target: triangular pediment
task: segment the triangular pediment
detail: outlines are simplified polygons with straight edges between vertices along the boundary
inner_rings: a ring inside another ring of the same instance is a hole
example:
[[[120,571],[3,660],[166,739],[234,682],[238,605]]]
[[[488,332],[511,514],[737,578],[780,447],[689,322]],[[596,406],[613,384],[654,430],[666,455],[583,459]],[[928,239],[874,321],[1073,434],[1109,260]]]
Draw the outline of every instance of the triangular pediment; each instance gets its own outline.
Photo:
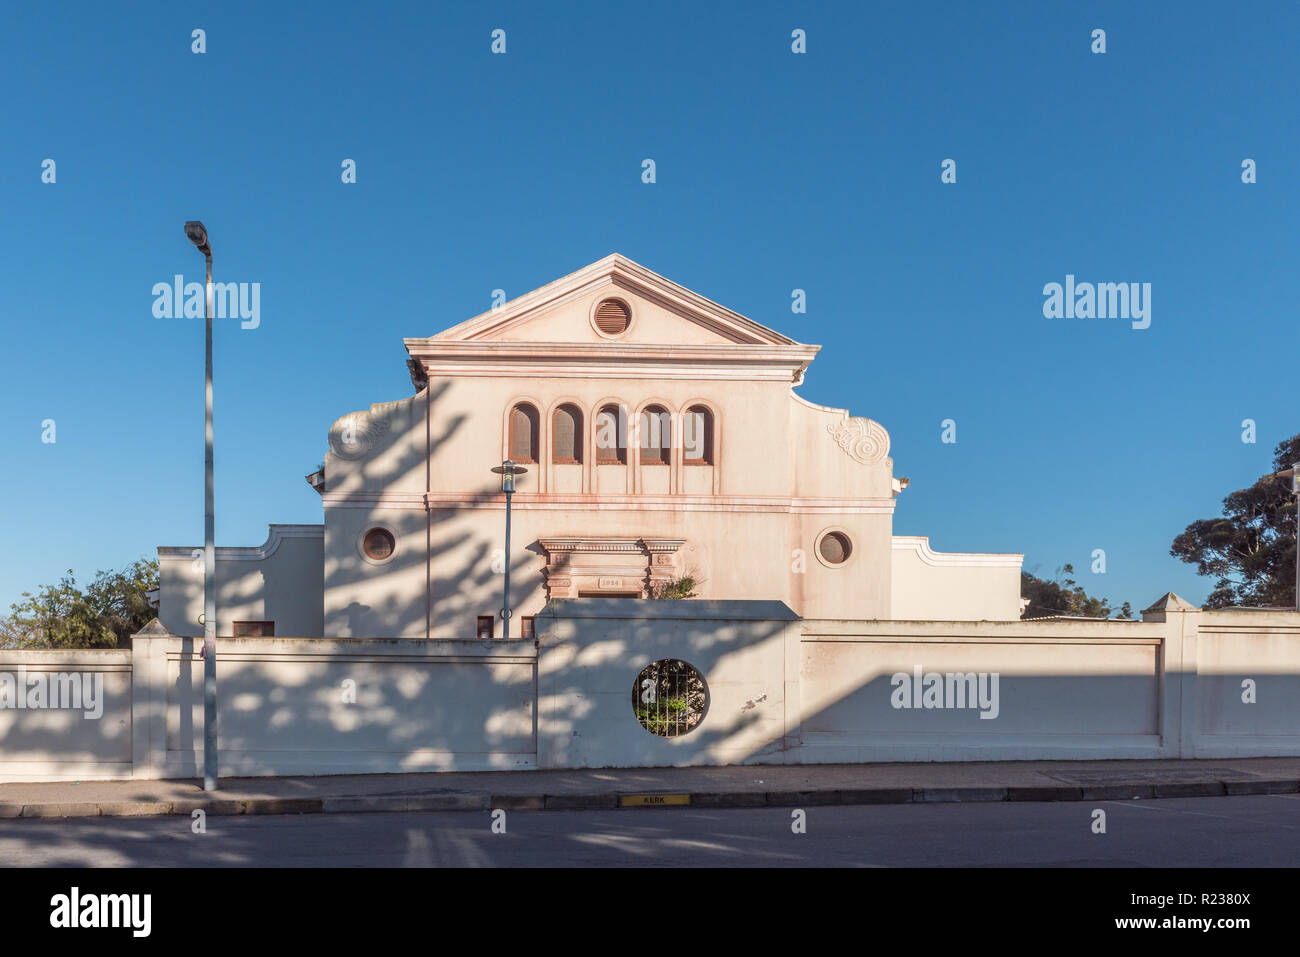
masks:
[[[428,338],[427,343],[473,342],[566,343],[624,343],[632,345],[796,345],[795,341],[724,307],[620,255],[613,254],[597,262]],[[612,299],[627,305],[631,315],[625,331],[613,336],[602,333],[595,318],[602,302]]]

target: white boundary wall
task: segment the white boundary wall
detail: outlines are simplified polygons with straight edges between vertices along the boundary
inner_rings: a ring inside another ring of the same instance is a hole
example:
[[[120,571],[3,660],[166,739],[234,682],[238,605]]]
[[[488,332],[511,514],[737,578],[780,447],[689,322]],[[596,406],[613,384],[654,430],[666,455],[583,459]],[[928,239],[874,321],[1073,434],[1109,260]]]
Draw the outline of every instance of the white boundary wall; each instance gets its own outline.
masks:
[[[1010,622],[801,620],[771,614],[766,603],[691,601],[657,609],[635,601],[560,602],[539,616],[539,762],[542,767],[897,761],[1166,758],[1300,755],[1300,614],[1288,611],[1201,611],[1170,594],[1144,613],[1144,621],[1046,619]],[[710,687],[710,708],[697,730],[681,738],[662,741],[641,730],[631,713],[631,691],[638,669],[659,658],[680,658],[698,667]],[[998,716],[982,719],[979,708],[895,708],[896,675],[921,673],[998,675]],[[1254,702],[1246,701],[1248,683],[1254,687]]]
[[[801,655],[801,682],[803,687],[802,760],[808,762],[1000,760],[1070,758],[1149,758],[1178,756],[1178,742],[1169,740],[1163,729],[1178,726],[1161,669],[1164,624],[1137,622],[1034,621],[1010,623],[970,622],[857,622],[805,621]],[[905,683],[911,692],[918,667],[923,675],[947,674],[997,675],[996,704],[992,707],[894,707],[894,689]]]
[[[219,768],[221,776],[239,776],[535,768],[535,651],[533,642],[282,639],[218,639]],[[92,670],[104,672],[106,706],[101,718],[89,721],[76,711],[0,709],[0,781],[196,778],[203,768],[203,670],[202,639],[137,635],[130,651],[0,652],[0,672]]]
[[[1170,595],[1136,622],[1069,620],[998,622],[800,620],[780,602],[589,599],[555,602],[536,618],[537,640],[218,639],[220,772],[224,776],[752,763],[1129,758],[1300,755],[1300,613],[1198,610]],[[203,729],[201,640],[168,635],[157,623],[135,637],[132,651],[0,651],[0,781],[197,777],[201,770]],[[633,684],[642,667],[661,658],[685,659],[701,671],[709,687],[709,710],[697,729],[677,739],[658,738],[642,729],[632,713]],[[896,674],[912,675],[917,667],[924,673],[998,675],[997,717],[980,718],[980,708],[895,708]],[[89,719],[76,709],[16,708],[3,697],[19,672],[48,684],[74,676],[102,682],[102,713]]]
[[[0,651],[0,675],[13,680],[35,678],[49,687],[59,675],[89,680],[102,691],[102,714],[88,718],[86,708],[19,708],[0,691],[0,781],[35,781],[131,778],[137,747],[133,717],[133,666],[131,650],[108,650],[56,650]]]

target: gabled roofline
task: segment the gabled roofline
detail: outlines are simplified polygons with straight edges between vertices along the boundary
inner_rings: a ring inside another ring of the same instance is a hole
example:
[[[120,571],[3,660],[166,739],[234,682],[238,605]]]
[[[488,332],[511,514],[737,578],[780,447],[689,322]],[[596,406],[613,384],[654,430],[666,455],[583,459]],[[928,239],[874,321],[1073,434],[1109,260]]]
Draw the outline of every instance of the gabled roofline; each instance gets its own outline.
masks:
[[[529,320],[540,311],[607,285],[618,286],[652,301],[693,321],[738,344],[751,345],[800,345],[796,341],[743,316],[666,278],[618,253],[614,253],[570,274],[429,337],[404,339],[408,351],[422,343],[475,340]]]

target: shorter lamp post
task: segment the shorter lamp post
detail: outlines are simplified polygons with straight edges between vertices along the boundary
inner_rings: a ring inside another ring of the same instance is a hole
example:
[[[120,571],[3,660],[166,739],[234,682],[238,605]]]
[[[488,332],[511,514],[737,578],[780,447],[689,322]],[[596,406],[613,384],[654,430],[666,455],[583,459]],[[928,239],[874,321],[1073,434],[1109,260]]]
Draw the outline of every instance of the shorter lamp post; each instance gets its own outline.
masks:
[[[501,615],[503,622],[503,639],[509,639],[511,614],[509,593],[510,579],[510,538],[511,516],[511,498],[515,490],[515,477],[528,471],[526,467],[517,464],[507,458],[500,466],[491,468],[492,473],[500,474],[502,478],[502,488],[506,497],[505,549],[504,566],[504,597]]]
[[[1297,542],[1296,577],[1296,610],[1300,612],[1300,461],[1293,464],[1291,469],[1276,473],[1278,477],[1290,478],[1292,483],[1292,491],[1296,498]]]

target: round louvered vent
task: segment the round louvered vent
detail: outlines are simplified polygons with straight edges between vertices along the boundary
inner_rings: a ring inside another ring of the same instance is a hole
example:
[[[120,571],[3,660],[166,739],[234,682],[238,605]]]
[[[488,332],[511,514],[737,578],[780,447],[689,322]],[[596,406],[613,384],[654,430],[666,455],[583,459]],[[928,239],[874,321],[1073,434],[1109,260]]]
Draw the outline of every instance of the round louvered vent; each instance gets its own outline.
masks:
[[[606,299],[599,303],[594,314],[594,323],[601,333],[608,336],[617,336],[623,334],[630,324],[631,314],[629,307],[619,299]]]

